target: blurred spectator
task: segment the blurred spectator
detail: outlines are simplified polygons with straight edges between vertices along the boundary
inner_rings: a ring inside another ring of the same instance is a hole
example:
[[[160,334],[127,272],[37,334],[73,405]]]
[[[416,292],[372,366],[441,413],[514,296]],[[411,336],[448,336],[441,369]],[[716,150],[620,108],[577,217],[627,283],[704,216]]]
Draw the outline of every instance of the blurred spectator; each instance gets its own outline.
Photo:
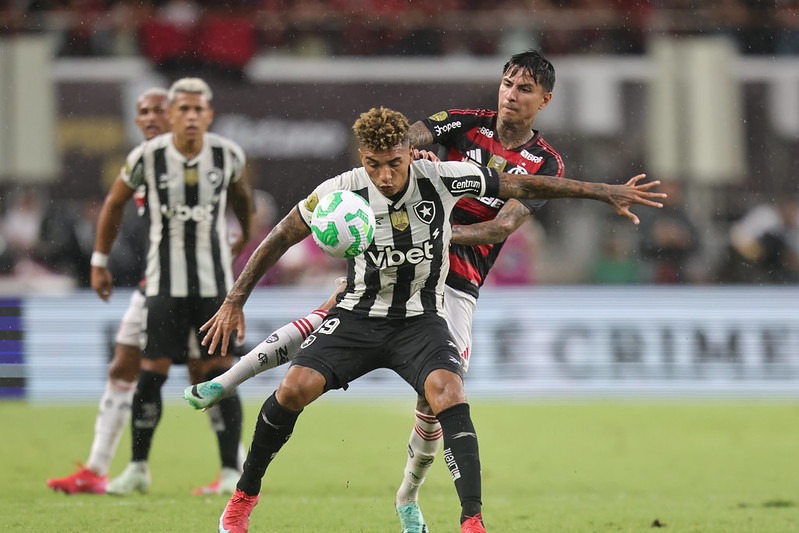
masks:
[[[601,238],[599,254],[594,261],[589,274],[589,282],[597,284],[631,284],[641,282],[643,278],[642,271],[631,238],[619,230],[614,222],[604,233]]]
[[[233,9],[222,7],[209,9],[203,16],[195,35],[197,57],[203,68],[211,73],[238,80],[244,79],[244,69],[257,52],[258,46],[256,31],[250,14],[245,9],[238,7]]]
[[[191,0],[168,0],[156,12],[154,16],[147,20],[141,27],[140,38],[142,53],[162,70],[177,75],[181,72],[196,68],[198,62],[195,49],[194,37],[201,14],[201,8]]]
[[[524,223],[508,237],[494,265],[486,279],[486,285],[492,286],[503,285],[530,285],[538,283],[536,267],[536,258],[544,238],[544,230],[534,217],[530,217],[529,222]]]
[[[14,258],[13,275],[31,277],[63,276],[68,279],[76,281],[81,286],[88,286],[89,257],[91,250],[84,249],[81,245],[80,232],[81,216],[69,201],[49,202],[44,192],[32,188],[20,190],[13,197],[2,221],[2,237],[10,251],[4,255]]]
[[[775,21],[777,40],[775,44],[775,50],[778,55],[799,54],[799,0],[777,0],[777,6],[775,12]]]
[[[476,0],[441,0],[432,4],[394,0],[265,0],[230,2],[182,0],[137,1],[65,0],[51,2],[30,2],[0,9],[0,33],[46,29],[59,37],[61,55],[84,55],[129,54],[133,48],[131,36],[141,34],[141,52],[164,68],[191,66],[195,52],[206,54],[212,65],[224,64],[223,73],[239,72],[246,59],[259,51],[307,55],[501,55],[536,46],[549,54],[643,54],[649,34],[675,35],[729,34],[744,54],[797,53],[797,0],[649,0],[497,0],[489,3]],[[195,31],[207,23],[209,38],[200,50],[193,48],[204,33]],[[227,31],[224,38],[209,37]]]
[[[658,189],[669,196],[663,201],[663,209],[641,210],[639,231],[640,236],[639,248],[642,259],[646,261],[650,270],[649,281],[660,284],[680,283],[690,281],[687,269],[689,261],[700,248],[700,235],[684,204],[682,186],[678,181],[664,180]]]
[[[756,283],[796,283],[799,279],[799,199],[794,195],[786,195],[777,199],[775,203],[756,206],[730,228],[729,255],[719,272],[719,281],[733,283],[737,282]]]

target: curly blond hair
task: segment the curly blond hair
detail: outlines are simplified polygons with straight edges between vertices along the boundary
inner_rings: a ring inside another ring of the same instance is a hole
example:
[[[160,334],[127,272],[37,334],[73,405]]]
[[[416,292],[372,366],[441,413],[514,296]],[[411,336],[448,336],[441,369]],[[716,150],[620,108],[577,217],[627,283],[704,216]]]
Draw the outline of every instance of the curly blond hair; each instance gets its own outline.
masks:
[[[360,116],[353,125],[353,130],[361,146],[373,151],[384,151],[409,141],[408,135],[410,124],[407,118],[401,113],[385,107],[371,109]]]

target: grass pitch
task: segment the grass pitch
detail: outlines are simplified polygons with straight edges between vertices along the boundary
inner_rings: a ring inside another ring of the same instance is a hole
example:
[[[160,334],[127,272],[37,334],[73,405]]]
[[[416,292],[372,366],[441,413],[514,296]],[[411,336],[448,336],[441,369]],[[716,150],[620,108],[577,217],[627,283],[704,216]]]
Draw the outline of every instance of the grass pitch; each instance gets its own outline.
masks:
[[[505,403],[476,400],[472,412],[479,432],[483,473],[484,512],[489,532],[753,532],[799,532],[799,406],[795,403],[623,403],[619,402]],[[189,490],[213,479],[218,469],[215,440],[208,427],[207,417],[181,404],[167,404],[150,459],[154,485],[146,497],[70,496],[49,492],[45,479],[71,473],[73,460],[86,460],[96,406],[32,406],[24,403],[0,402],[0,419],[4,429],[2,439],[0,501],[3,530],[19,532],[165,532],[214,531],[227,497],[193,497]],[[261,502],[253,511],[250,532],[397,532],[399,526],[393,511],[393,497],[403,469],[414,399],[403,403],[347,402],[323,398],[302,415],[293,437],[267,472]],[[457,531],[458,500],[440,457],[421,493],[422,508],[432,533]],[[124,437],[111,472],[118,475],[129,458],[129,436]],[[245,405],[245,442],[249,442],[259,404]]]

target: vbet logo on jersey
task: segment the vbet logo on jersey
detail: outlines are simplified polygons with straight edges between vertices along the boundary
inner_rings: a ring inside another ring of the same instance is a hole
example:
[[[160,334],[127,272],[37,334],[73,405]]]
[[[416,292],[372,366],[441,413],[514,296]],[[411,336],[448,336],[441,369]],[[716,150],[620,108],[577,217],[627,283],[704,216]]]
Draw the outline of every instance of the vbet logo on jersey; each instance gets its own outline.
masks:
[[[331,192],[319,200],[313,211],[310,227],[314,241],[325,252],[329,255],[340,258],[353,258],[363,253],[373,241],[376,222],[373,210],[365,199],[352,191],[344,190]]]

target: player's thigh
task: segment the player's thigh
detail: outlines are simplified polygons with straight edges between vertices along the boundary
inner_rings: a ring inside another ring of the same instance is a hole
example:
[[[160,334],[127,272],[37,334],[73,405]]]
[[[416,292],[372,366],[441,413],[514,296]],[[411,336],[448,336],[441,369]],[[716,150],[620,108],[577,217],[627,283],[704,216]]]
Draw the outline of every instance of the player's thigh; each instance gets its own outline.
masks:
[[[188,303],[186,298],[177,298],[165,296],[151,296],[147,298],[143,322],[144,326],[142,355],[145,360],[150,359],[168,358],[179,362],[182,356],[186,351],[186,341],[191,325]]]
[[[472,326],[474,314],[476,307],[476,299],[470,295],[445,286],[445,292],[444,305],[447,316],[447,321],[451,336],[462,361],[462,367],[464,374],[468,369],[472,343]]]
[[[462,387],[462,369],[460,359],[446,322],[442,317],[434,315],[416,317],[404,321],[403,327],[398,328],[386,346],[388,357],[388,366],[413,387],[420,396],[426,396],[425,381],[434,370],[445,370],[449,379],[458,387]]]
[[[115,338],[115,343],[118,344],[140,348],[142,340],[143,321],[146,302],[146,298],[139,290],[135,290],[130,297],[128,306],[119,324]]]
[[[322,323],[302,344],[300,350],[292,361],[292,366],[300,366],[310,368],[322,374],[326,381],[325,390],[348,388],[350,382],[381,366],[384,351],[383,340],[389,336],[388,322],[384,319],[365,319],[345,310],[334,308],[326,317]]]

